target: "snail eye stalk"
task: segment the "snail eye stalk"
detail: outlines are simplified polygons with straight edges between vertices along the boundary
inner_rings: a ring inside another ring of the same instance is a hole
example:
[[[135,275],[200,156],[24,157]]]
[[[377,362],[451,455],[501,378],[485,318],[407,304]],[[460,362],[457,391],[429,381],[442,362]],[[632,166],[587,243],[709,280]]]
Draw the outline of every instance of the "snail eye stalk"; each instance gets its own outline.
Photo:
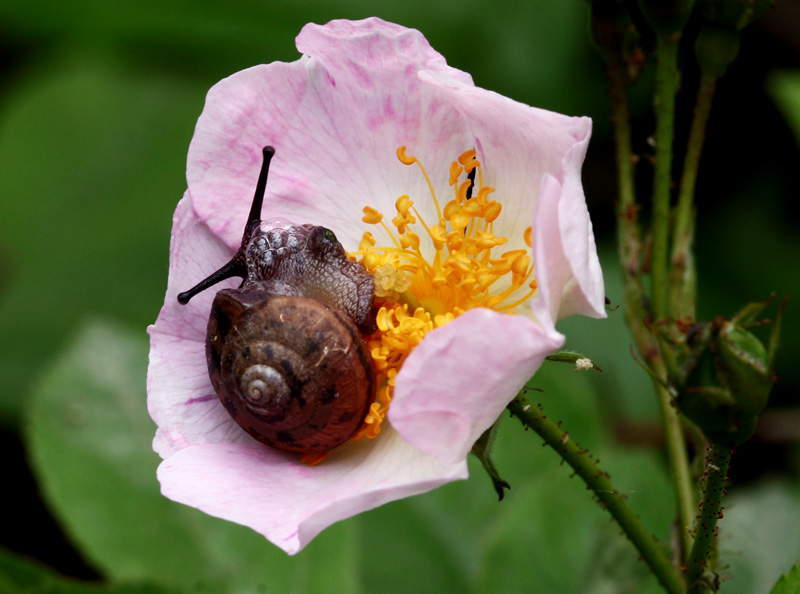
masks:
[[[187,304],[192,297],[226,279],[234,277],[247,278],[247,269],[245,251],[254,231],[261,224],[261,214],[271,159],[275,153],[275,149],[271,146],[265,146],[262,151],[263,160],[252,204],[244,230],[241,246],[231,260],[218,270],[187,291],[180,293],[177,297],[178,302],[183,305]]]

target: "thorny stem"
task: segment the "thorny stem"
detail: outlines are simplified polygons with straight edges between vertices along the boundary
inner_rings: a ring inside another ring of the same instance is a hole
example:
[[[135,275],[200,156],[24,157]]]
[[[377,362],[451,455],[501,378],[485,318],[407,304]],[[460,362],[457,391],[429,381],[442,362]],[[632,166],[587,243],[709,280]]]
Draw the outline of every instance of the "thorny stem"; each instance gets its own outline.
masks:
[[[695,217],[694,199],[697,175],[707,124],[716,87],[717,77],[704,73],[700,80],[697,101],[691,126],[679,189],[673,230],[670,281],[670,312],[672,317],[694,319],[696,302],[696,269],[692,250],[694,237]],[[679,509],[684,558],[691,552],[690,568],[696,565],[695,556],[698,550],[698,540],[694,540],[689,532],[692,510],[692,482],[687,460],[687,465],[680,463],[674,464],[676,490],[679,498]],[[682,436],[671,436],[667,427],[667,440],[684,441]],[[674,451],[686,458],[685,448],[675,445]],[[665,389],[660,388],[662,405],[669,397]],[[675,420],[673,431],[680,433],[680,422],[674,414]],[[701,569],[699,575],[688,580],[690,584],[703,574]],[[709,537],[704,544],[710,547],[714,544]]]
[[[696,273],[692,250],[695,214],[694,202],[697,174],[705,136],[706,127],[715,93],[717,76],[705,73],[701,76],[696,105],[690,130],[679,190],[672,239],[672,268],[670,282],[670,304],[672,317],[694,319],[696,295]]]
[[[635,205],[633,158],[631,138],[630,117],[627,94],[626,75],[624,65],[621,60],[616,59],[608,63],[607,75],[609,82],[612,101],[612,120],[615,132],[617,172],[618,176],[619,201],[617,211],[619,216]],[[635,218],[632,225],[626,227],[625,231],[627,236],[638,240],[639,230]]]
[[[655,163],[652,216],[652,261],[651,266],[652,276],[651,299],[653,320],[663,319],[668,313],[668,251],[669,247],[671,174],[674,133],[675,99],[679,81],[677,61],[679,34],[658,35],[656,82],[654,105],[656,117],[655,152]]]
[[[638,220],[638,207],[635,196],[634,183],[633,159],[627,89],[627,78],[624,64],[619,58],[609,59],[607,72],[612,102],[612,120],[614,129],[619,198],[616,209],[618,251],[623,274],[624,298],[626,320],[641,353],[655,349],[651,335],[643,322],[646,316],[644,306],[644,291],[641,274],[641,232]]]
[[[532,429],[570,465],[611,515],[636,548],[664,588],[669,594],[680,594],[685,591],[680,577],[662,550],[625,501],[624,497],[614,487],[608,474],[599,468],[596,461],[583,449],[570,439],[569,434],[563,431],[544,414],[540,407],[532,405],[520,395],[507,406],[512,415],[518,417],[524,426]]]
[[[717,520],[723,517],[721,502],[726,492],[727,473],[731,456],[731,449],[708,442],[705,472],[703,476],[704,488],[695,530],[696,534],[688,565],[687,577],[688,589],[687,594],[700,594],[717,591],[715,586],[713,576],[709,572],[713,570],[712,554],[716,546],[717,536]]]
[[[656,117],[656,137],[652,222],[651,300],[652,319],[656,321],[665,318],[669,313],[669,252],[672,156],[674,139],[675,99],[679,82],[677,61],[680,33],[658,36],[656,81],[654,101]],[[678,501],[678,508],[684,556],[692,543],[688,529],[691,524],[693,501],[693,491],[690,471],[680,419],[668,391],[659,385],[655,385],[664,426],[669,465]],[[651,367],[658,377],[667,378],[661,357],[650,359]]]
[[[677,501],[678,511],[678,525],[681,548],[681,560],[685,561],[693,544],[691,529],[695,508],[694,485],[687,453],[682,425],[679,415],[672,402],[672,396],[664,386],[654,382],[661,414],[668,457],[668,464]],[[666,373],[661,359],[657,359],[650,362],[653,372],[659,377],[665,377]]]
[[[618,59],[608,63],[608,76],[612,101],[612,117],[615,133],[619,194],[617,213],[618,248],[624,276],[626,320],[638,349],[658,377],[665,377],[664,367],[651,333],[644,323],[645,316],[640,255],[641,243],[633,181],[633,166],[629,112],[628,108],[624,67]],[[669,452],[670,468],[678,500],[682,555],[687,555],[692,545],[690,530],[694,506],[692,481],[679,418],[671,403],[671,397],[662,386],[654,382],[661,410]]]

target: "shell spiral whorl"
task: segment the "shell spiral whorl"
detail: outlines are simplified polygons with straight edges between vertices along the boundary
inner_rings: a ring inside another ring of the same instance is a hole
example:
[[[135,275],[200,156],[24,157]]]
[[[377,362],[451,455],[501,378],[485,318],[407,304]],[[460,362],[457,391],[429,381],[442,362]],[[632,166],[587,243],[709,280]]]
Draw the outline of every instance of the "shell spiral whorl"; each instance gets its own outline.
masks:
[[[220,399],[234,419],[256,439],[280,449],[305,453],[323,453],[348,440],[358,431],[373,399],[374,383],[372,368],[358,328],[338,311],[314,299],[294,296],[271,296],[235,313],[235,323],[225,324],[235,289],[218,293],[209,330],[219,338],[216,342],[209,341],[208,354],[211,378]]]
[[[256,364],[245,369],[239,380],[239,388],[242,395],[242,399],[249,408],[255,412],[263,414],[267,414],[289,398],[289,389],[280,372],[272,365]]]

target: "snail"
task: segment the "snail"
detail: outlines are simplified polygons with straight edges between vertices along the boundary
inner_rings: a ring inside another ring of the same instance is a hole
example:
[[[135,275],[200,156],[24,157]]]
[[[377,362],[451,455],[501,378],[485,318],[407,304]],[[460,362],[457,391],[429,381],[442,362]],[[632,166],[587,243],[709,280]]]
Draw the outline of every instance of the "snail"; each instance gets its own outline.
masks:
[[[320,226],[262,222],[260,217],[270,162],[275,151],[269,146],[263,148],[263,163],[239,250],[226,265],[178,297],[178,302],[185,305],[195,295],[225,279],[235,277],[244,278],[239,288],[219,290],[213,302],[207,327],[206,356],[211,383],[222,404],[237,423],[256,440],[280,450],[309,454],[327,452],[351,438],[359,430],[374,398],[375,382],[369,352],[362,335],[373,331],[374,280],[362,264],[350,260],[332,231]]]

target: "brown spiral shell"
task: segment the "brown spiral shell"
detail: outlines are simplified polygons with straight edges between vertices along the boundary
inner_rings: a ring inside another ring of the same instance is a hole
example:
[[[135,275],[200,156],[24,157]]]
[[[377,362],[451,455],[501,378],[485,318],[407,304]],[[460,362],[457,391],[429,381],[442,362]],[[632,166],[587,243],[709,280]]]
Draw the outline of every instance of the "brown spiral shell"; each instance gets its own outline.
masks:
[[[326,453],[351,438],[361,427],[376,393],[370,355],[362,335],[373,331],[374,280],[361,263],[351,261],[331,230],[315,225],[286,225],[259,219],[270,162],[275,151],[270,147],[263,147],[264,160],[240,248],[227,264],[176,299],[184,305],[196,294],[225,279],[238,276],[244,279],[239,288],[219,290],[213,302],[207,329],[206,354],[210,380],[222,404],[235,421],[256,440],[281,450],[309,454]]]
[[[208,326],[207,357],[211,381],[224,406],[241,427],[256,439],[278,449],[304,453],[326,452],[350,439],[360,427],[372,401],[375,388],[370,358],[357,327],[342,313],[316,299],[292,296],[269,296],[251,305],[247,298],[255,295],[222,290],[216,296]]]

